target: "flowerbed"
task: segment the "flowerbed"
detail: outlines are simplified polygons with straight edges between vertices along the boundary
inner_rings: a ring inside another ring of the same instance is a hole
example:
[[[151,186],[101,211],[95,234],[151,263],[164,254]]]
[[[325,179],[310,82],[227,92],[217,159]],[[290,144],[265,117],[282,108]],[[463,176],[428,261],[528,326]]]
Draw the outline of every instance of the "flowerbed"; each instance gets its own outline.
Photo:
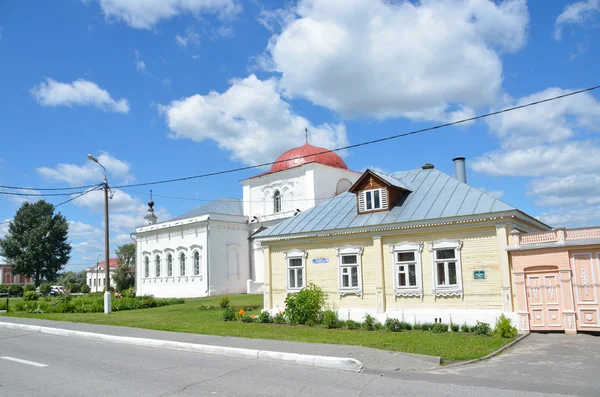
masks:
[[[100,313],[104,311],[104,306],[103,297],[94,296],[72,297],[68,295],[60,295],[55,297],[47,297],[43,299],[21,302],[14,305],[11,309],[17,312],[38,313]],[[155,298],[151,296],[143,296],[141,297],[125,297],[112,299],[112,311],[119,311],[141,309],[158,307],[185,303],[184,299],[173,298],[167,299]]]

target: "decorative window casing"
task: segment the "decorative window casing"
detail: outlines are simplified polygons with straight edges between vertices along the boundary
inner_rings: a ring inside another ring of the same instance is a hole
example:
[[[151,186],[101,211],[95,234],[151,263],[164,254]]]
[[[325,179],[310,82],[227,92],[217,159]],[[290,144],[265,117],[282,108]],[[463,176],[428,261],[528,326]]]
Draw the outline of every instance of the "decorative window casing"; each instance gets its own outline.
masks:
[[[180,271],[179,275],[182,276],[186,276],[186,258],[184,253],[181,253],[179,256],[179,263]]]
[[[421,256],[423,244],[419,242],[400,242],[390,246],[390,251],[392,255],[394,290],[396,296],[420,297],[423,295],[422,282],[422,275]]]
[[[172,254],[169,253],[167,256],[167,275],[168,277],[172,277],[173,275],[173,259]]]
[[[363,247],[347,245],[337,249],[338,260],[339,288],[340,295],[353,294],[362,296],[362,259]]]
[[[232,244],[227,246],[227,254],[228,274],[228,278],[231,279],[235,278],[240,279],[240,272],[241,250],[241,246],[236,244]]]
[[[278,213],[281,212],[282,208],[282,200],[281,193],[279,190],[275,190],[274,195],[273,193],[274,212],[274,213]]]
[[[388,208],[388,196],[386,188],[378,188],[376,189],[366,190],[358,192],[358,198],[359,212],[366,212],[384,210]]]
[[[144,258],[144,276],[145,278],[149,278],[150,276],[150,269],[149,258],[150,257],[146,256]]]
[[[459,296],[463,296],[461,256],[460,254],[462,245],[462,241],[441,240],[443,241],[429,242],[429,249],[431,254],[433,281],[433,294],[439,296],[450,296],[454,295]]]
[[[287,291],[292,292],[298,291],[306,286],[306,265],[307,251],[293,250],[291,251],[285,252],[286,261],[287,285]]]
[[[199,276],[201,272],[201,257],[199,252],[197,251],[195,251],[193,255],[193,267],[194,265],[193,273],[195,276]]]
[[[156,255],[155,258],[155,277],[160,277],[161,275],[161,260],[159,255]]]

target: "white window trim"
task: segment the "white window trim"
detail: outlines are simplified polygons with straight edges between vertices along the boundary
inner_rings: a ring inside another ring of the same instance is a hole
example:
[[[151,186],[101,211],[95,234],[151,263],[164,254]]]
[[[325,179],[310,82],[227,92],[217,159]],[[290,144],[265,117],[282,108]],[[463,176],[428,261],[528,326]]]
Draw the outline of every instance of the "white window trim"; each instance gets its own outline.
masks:
[[[306,273],[306,259],[308,255],[308,252],[294,249],[295,250],[284,252],[285,256],[286,264],[286,292],[297,292],[304,288],[307,284]],[[289,274],[289,260],[298,258],[302,259],[302,267],[301,267],[303,275],[303,287],[289,288],[290,283]]]
[[[150,257],[146,255],[145,255],[142,262],[143,262],[143,278],[148,279],[150,278]],[[146,263],[148,266],[147,273],[146,271]]]
[[[376,211],[385,210],[389,208],[388,197],[386,188],[377,188],[371,189],[363,190],[358,193],[359,212],[371,212]],[[372,195],[372,202],[374,205],[374,192],[379,190],[380,208],[375,208],[367,209],[367,205],[366,194],[371,191]]]
[[[174,266],[173,255],[171,252],[164,251],[167,252],[166,257],[166,277],[173,277],[174,269],[173,270]],[[170,273],[172,274],[169,274],[169,258],[170,260],[171,271]]]
[[[362,297],[363,293],[362,286],[362,255],[364,248],[360,246],[347,245],[336,249],[338,258],[338,285],[340,296],[343,296],[349,294],[355,294]],[[342,257],[347,255],[357,255],[357,261],[358,283],[358,287],[343,287],[342,278]]]
[[[423,243],[419,242],[408,242],[404,241],[391,245],[390,246],[390,252],[392,255],[392,272],[394,288],[394,293],[396,296],[415,297],[423,297],[422,278],[422,264],[421,255],[423,248]],[[415,252],[415,262],[416,286],[398,286],[397,267],[397,254],[404,252]]]
[[[198,277],[202,278],[203,273],[202,270],[202,255],[200,249],[195,249],[192,253],[192,277]],[[196,267],[195,260],[195,255],[198,254],[199,260],[198,268],[198,272],[197,275],[195,271]]]
[[[178,251],[176,256],[177,262],[177,277],[181,278],[182,277],[188,277],[188,258],[186,254],[188,254],[186,252]],[[185,259],[185,264],[184,266],[185,270],[185,274],[181,275],[181,260],[180,260],[182,253]]]
[[[154,267],[154,277],[157,278],[161,278],[162,276],[162,259],[160,255],[156,254],[155,256],[154,254],[154,259],[153,263]],[[156,259],[158,258],[158,264],[156,260]],[[157,267],[159,271],[157,273]]]
[[[431,255],[432,275],[432,285],[433,289],[432,291],[435,296],[463,296],[462,270],[461,255],[462,241],[458,240],[439,240],[437,241],[429,242],[429,250]],[[456,252],[456,263],[457,285],[448,286],[438,285],[437,282],[438,278],[435,254],[435,251],[443,249],[454,249]]]

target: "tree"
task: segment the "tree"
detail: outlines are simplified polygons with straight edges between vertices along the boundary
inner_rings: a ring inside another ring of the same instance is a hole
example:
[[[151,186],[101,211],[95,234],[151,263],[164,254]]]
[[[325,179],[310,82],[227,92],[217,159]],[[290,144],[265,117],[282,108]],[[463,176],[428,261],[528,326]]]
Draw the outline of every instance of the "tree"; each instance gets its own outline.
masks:
[[[0,250],[7,261],[13,268],[13,274],[18,274],[27,277],[33,277],[37,287],[40,283],[41,278],[52,280],[70,259],[71,246],[68,240],[68,224],[65,217],[59,212],[55,214],[53,205],[43,200],[33,203],[25,202],[18,210],[12,222],[10,222],[7,235],[0,242]]]
[[[56,279],[57,284],[66,286],[69,284],[75,284],[80,285],[86,283],[86,272],[84,271],[77,272],[71,271],[66,271],[59,274]]]
[[[122,291],[134,286],[135,276],[135,244],[123,244],[116,249],[116,253],[118,258],[118,266],[115,272],[113,279],[116,285],[117,291]]]

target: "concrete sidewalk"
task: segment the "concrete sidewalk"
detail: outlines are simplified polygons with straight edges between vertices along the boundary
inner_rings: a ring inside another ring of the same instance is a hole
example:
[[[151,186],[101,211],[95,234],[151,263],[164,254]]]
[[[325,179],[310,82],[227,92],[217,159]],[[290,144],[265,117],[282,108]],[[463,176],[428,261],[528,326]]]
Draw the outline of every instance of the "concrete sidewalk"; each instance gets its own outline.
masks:
[[[364,369],[370,372],[380,371],[384,372],[395,371],[419,371],[436,368],[440,365],[440,357],[417,355],[393,352],[357,346],[325,344],[259,339],[193,334],[150,330],[135,328],[67,322],[0,316],[0,322],[55,328],[63,330],[84,332],[121,337],[150,339],[158,341],[169,341],[232,348],[250,349],[263,351],[287,353],[317,356],[351,358],[361,362]],[[283,359],[279,361],[285,362],[287,360]]]

